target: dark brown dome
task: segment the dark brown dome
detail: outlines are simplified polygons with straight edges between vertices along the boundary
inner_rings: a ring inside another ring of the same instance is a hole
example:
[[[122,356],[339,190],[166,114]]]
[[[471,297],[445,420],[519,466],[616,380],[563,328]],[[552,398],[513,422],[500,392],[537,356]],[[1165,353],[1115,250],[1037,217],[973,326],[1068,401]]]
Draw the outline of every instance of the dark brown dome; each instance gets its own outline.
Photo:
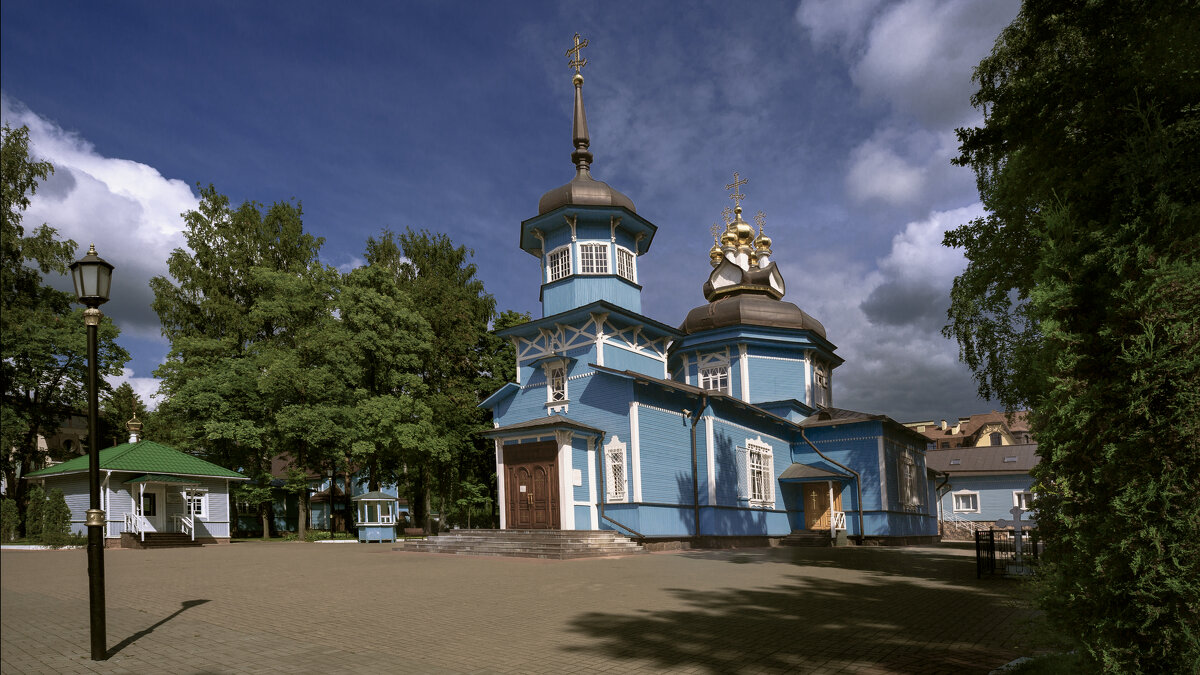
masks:
[[[539,216],[565,205],[591,205],[624,207],[636,213],[635,206],[630,198],[603,182],[594,180],[587,171],[578,173],[569,183],[546,192],[539,201]]]
[[[826,333],[822,324],[792,303],[775,299],[767,295],[744,293],[720,298],[707,304],[695,308],[689,312],[680,328],[686,335],[734,325],[750,325],[811,331],[826,339]]]

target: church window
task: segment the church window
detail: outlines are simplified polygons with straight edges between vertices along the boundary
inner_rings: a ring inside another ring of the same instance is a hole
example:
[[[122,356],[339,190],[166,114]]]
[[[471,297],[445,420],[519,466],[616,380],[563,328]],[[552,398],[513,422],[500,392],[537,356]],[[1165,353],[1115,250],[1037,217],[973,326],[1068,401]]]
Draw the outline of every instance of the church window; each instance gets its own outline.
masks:
[[[953,508],[954,512],[962,512],[979,513],[979,496],[977,492],[960,491],[953,494]]]
[[[614,437],[608,445],[604,446],[606,469],[606,497],[608,502],[625,502],[627,498],[625,459],[626,445]]]
[[[580,245],[580,272],[583,274],[609,274],[608,245],[604,243],[584,243]]]
[[[549,375],[549,401],[552,403],[561,402],[567,400],[566,371],[564,366],[560,365],[555,365],[550,368]]]
[[[564,246],[550,252],[547,257],[547,282],[553,282],[571,275],[571,267],[570,246]]]
[[[1002,435],[999,431],[990,433],[990,445],[994,446],[998,446],[1002,445]]]
[[[906,448],[900,452],[898,459],[898,479],[900,506],[907,510],[918,510],[924,502],[923,495],[924,494],[922,476],[916,459],[915,452]]]
[[[828,371],[826,366],[821,363],[817,363],[814,367],[814,373],[815,389],[814,394],[815,404],[819,406],[830,406],[831,402]]]
[[[634,283],[637,283],[636,272],[636,258],[633,252],[623,247],[618,246],[616,250],[617,274],[622,277]]]
[[[774,489],[773,454],[770,446],[750,441],[745,448],[747,482],[746,491],[751,506],[766,507],[774,507]]]
[[[707,390],[727,394],[729,389],[729,365],[714,366],[700,369],[700,388]]]

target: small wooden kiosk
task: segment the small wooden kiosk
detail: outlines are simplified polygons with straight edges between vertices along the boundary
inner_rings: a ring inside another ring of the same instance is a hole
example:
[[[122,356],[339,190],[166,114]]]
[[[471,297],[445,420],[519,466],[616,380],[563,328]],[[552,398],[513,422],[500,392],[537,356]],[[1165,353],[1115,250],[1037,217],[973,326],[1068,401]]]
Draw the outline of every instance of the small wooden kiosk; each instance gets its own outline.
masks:
[[[372,491],[353,497],[352,501],[356,504],[356,523],[359,543],[377,542],[392,542],[396,540],[395,527],[397,515],[397,498],[380,491]]]

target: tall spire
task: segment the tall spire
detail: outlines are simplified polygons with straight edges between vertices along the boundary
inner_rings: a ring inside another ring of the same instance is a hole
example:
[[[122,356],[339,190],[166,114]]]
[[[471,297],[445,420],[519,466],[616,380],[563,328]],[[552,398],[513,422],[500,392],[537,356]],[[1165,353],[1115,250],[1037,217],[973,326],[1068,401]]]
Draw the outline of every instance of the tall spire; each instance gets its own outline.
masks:
[[[573,127],[573,142],[576,150],[572,153],[572,159],[579,174],[588,174],[593,155],[589,151],[590,141],[582,95],[582,86],[584,79],[580,70],[587,65],[587,59],[582,57],[582,49],[588,45],[588,40],[582,39],[577,31],[574,35],[574,46],[566,51],[566,55],[570,58],[569,67],[576,71],[573,77],[573,82],[575,89]]]

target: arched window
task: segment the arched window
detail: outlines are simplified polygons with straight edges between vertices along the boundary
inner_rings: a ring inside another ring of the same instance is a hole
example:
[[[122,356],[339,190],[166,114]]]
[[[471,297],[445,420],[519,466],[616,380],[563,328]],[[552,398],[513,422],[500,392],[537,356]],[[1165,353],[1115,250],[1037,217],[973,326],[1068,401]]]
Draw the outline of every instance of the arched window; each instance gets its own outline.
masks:
[[[1002,434],[999,432],[992,432],[990,435],[990,444],[993,446],[998,446],[1002,445]]]

